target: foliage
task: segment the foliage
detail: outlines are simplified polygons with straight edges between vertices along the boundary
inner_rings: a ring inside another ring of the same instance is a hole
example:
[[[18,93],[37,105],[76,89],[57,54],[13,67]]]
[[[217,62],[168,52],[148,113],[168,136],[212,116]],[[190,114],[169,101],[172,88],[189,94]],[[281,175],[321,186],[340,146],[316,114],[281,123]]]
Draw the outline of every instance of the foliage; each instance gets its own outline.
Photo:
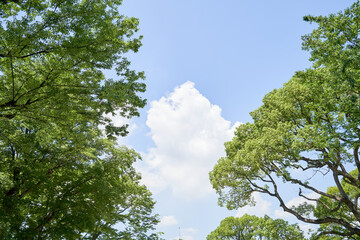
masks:
[[[66,136],[70,133],[61,133],[61,129],[54,127],[46,129],[34,129],[30,131],[19,124],[14,126],[13,134],[7,134],[8,141],[2,141],[1,150],[1,167],[2,171],[1,182],[1,189],[3,193],[0,197],[1,206],[0,213],[0,239],[87,239],[84,235],[96,236],[107,239],[131,234],[132,238],[123,239],[141,239],[142,235],[158,221],[151,213],[154,203],[148,190],[139,184],[140,177],[131,165],[140,157],[134,151],[124,148],[117,147],[111,140],[101,138],[101,132],[95,128],[89,129],[79,126],[73,129],[74,135],[76,132],[76,142],[68,141]],[[47,131],[59,131],[58,139],[49,139],[43,138]],[[112,226],[117,223],[123,223],[128,227],[123,231],[118,231]]]
[[[135,93],[145,91],[145,85],[137,81],[143,77],[143,73],[137,73],[129,68],[130,62],[121,55],[129,51],[137,51],[141,44],[139,38],[131,38],[137,30],[138,20],[134,18],[127,18],[119,14],[117,9],[122,1],[114,0],[91,1],[67,0],[21,1],[21,4],[11,3],[0,5],[0,11],[2,15],[0,31],[1,40],[0,45],[0,115],[3,118],[13,119],[17,117],[23,121],[34,119],[39,123],[53,123],[62,124],[64,128],[80,121],[91,121],[108,125],[107,129],[109,134],[126,134],[126,129],[122,127],[115,128],[102,114],[119,111],[122,116],[127,117],[138,115],[137,108],[144,106],[145,102]],[[101,70],[115,67],[119,80],[106,79]]]
[[[358,222],[356,218],[350,213],[351,211],[346,204],[341,202],[337,202],[332,199],[325,196],[321,196],[317,202],[316,208],[314,210],[314,215],[318,218],[331,217],[335,217],[343,219],[355,226],[358,226]],[[346,228],[335,224],[330,223],[328,224],[321,224],[317,234],[314,234],[313,239],[328,239],[325,237],[331,237],[331,239],[336,239],[337,236],[339,240],[340,239],[360,239],[360,236],[348,236],[348,232]],[[347,182],[345,178],[340,182],[344,190],[351,200],[358,201],[360,190]],[[328,194],[335,195],[341,197],[338,187],[330,187],[326,190]],[[351,171],[349,174],[354,177],[358,176],[358,170]]]
[[[360,70],[359,57],[360,43],[358,37],[360,30],[360,4],[357,2],[343,12],[326,17],[322,16],[318,17],[306,16],[305,20],[318,23],[319,27],[310,34],[304,37],[304,48],[311,51],[311,60],[315,62],[313,68],[295,74],[293,78],[280,89],[275,89],[264,97],[262,106],[250,114],[255,122],[240,125],[237,129],[233,140],[226,143],[226,157],[220,159],[210,174],[211,183],[220,196],[219,205],[225,205],[230,209],[252,204],[252,192],[259,192],[267,194],[277,199],[284,211],[292,214],[302,221],[308,223],[333,225],[342,229],[341,236],[360,236],[360,214],[357,200],[358,196],[354,197],[341,185],[342,180],[358,193],[360,186],[360,162],[359,158],[360,134],[359,124],[360,116]],[[282,189],[278,182],[289,184],[291,188],[299,189],[299,195],[308,203],[295,207],[285,205]],[[312,214],[315,209],[314,205],[321,202],[324,197],[333,201],[329,211],[334,214]],[[335,187],[328,192],[316,182],[320,179],[333,180]],[[321,198],[310,198],[306,193],[317,193]],[[336,208],[340,205],[348,209],[345,218],[342,208]],[[349,174],[355,167],[356,171],[355,175]]]
[[[288,224],[286,221],[279,219],[274,220],[267,216],[263,217],[258,217],[245,214],[241,218],[233,217],[228,217],[221,221],[220,226],[212,232],[207,236],[207,240],[221,240],[225,239],[232,240],[243,240],[260,239],[275,240],[280,239],[295,240],[299,240],[304,239],[303,233],[296,224],[292,225]]]
[[[23,0],[21,1],[1,1],[0,6],[0,189],[0,239],[158,239],[157,234],[147,234],[158,221],[158,217],[151,213],[154,203],[148,190],[139,183],[140,177],[132,165],[140,157],[135,151],[116,145],[115,135],[127,135],[126,126],[115,126],[105,115],[118,113],[123,117],[138,116],[138,108],[145,106],[145,101],[137,95],[145,90],[145,84],[139,81],[145,76],[130,69],[130,62],[123,56],[127,52],[132,51],[136,52],[141,45],[140,38],[133,37],[137,29],[138,19],[123,17],[117,12],[122,0],[47,0],[43,1]],[[103,73],[105,69],[115,69],[118,75],[116,80],[106,78]],[[105,137],[104,131],[99,128],[105,124]]]

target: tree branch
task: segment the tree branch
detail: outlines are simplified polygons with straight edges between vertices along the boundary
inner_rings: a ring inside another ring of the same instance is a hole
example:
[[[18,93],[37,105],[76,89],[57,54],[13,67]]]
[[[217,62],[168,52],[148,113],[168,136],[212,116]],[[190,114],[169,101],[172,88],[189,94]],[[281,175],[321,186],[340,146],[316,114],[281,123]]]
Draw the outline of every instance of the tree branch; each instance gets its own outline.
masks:
[[[344,190],[342,185],[341,184],[337,173],[337,169],[333,168],[335,169],[332,169],[333,173],[333,177],[337,187],[344,202],[348,207],[351,212],[352,212],[354,216],[357,220],[358,221],[360,221],[360,215],[358,211],[358,206],[353,203],[350,199],[349,197]]]

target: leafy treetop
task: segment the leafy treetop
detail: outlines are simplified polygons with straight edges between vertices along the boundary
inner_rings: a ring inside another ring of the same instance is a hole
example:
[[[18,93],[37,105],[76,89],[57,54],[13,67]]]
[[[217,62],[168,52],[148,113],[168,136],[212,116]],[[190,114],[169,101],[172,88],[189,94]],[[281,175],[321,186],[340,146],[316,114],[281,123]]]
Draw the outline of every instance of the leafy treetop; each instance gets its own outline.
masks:
[[[303,233],[296,224],[291,225],[287,222],[281,219],[274,220],[267,216],[262,217],[258,217],[246,214],[241,217],[228,217],[221,221],[220,226],[218,227],[212,232],[207,236],[207,240],[249,240],[253,239],[276,240],[280,239],[295,240],[299,240],[304,239]]]
[[[220,159],[210,174],[212,185],[220,195],[219,203],[232,209],[253,203],[252,192],[259,192],[267,194],[277,199],[284,211],[293,214],[302,222],[317,224],[329,224],[338,226],[343,236],[360,236],[360,213],[358,205],[358,195],[353,197],[340,182],[344,181],[355,189],[360,189],[360,162],[359,158],[360,136],[360,70],[359,57],[360,47],[358,37],[360,30],[360,4],[357,2],[343,12],[325,17],[304,17],[309,21],[318,23],[319,27],[304,37],[304,48],[311,51],[311,60],[315,62],[313,68],[296,73],[292,79],[279,89],[275,89],[264,97],[262,106],[250,114],[255,122],[240,125],[237,129],[233,140],[225,144],[226,150],[226,157]],[[298,195],[308,202],[319,205],[322,198],[331,199],[333,203],[328,210],[334,214],[317,214],[310,218],[313,209],[312,204],[303,205],[296,208],[285,204],[281,181],[300,191]],[[332,181],[338,191],[328,191],[318,184],[318,180],[324,178]],[[348,218],[343,216],[342,210],[339,206],[346,206]],[[309,198],[307,193],[317,193],[321,198]],[[298,171],[303,172],[299,177]],[[357,171],[350,174],[353,169]]]
[[[145,91],[145,85],[137,80],[144,78],[143,72],[138,73],[129,69],[130,63],[123,55],[129,51],[137,51],[141,45],[140,38],[132,37],[137,30],[138,20],[134,18],[128,18],[118,14],[118,8],[122,0],[80,1],[49,0],[43,1],[24,0],[20,3],[12,2],[0,6],[1,19],[0,32],[0,117],[10,119],[21,119],[39,124],[52,122],[66,126],[71,126],[76,122],[92,121],[107,125],[108,134],[126,134],[126,128],[122,126],[117,128],[112,125],[109,119],[104,118],[104,113],[114,113],[119,110],[121,116],[130,117],[138,114],[137,109],[144,106],[145,101],[135,94]],[[105,78],[102,70],[115,68],[119,79],[115,80]]]
[[[149,191],[140,182],[140,177],[133,167],[133,163],[140,158],[134,151],[117,145],[113,135],[127,135],[126,126],[115,127],[104,115],[119,113],[124,117],[138,116],[138,108],[143,107],[145,102],[138,94],[146,90],[144,83],[137,81],[144,78],[143,73],[138,73],[130,69],[130,62],[123,56],[126,52],[139,50],[141,37],[133,37],[137,29],[138,19],[121,16],[117,11],[122,1],[116,0],[16,0],[0,2],[0,184],[0,239],[158,239],[157,234],[148,233],[158,221],[157,215],[152,214],[154,202]],[[103,69],[115,69],[119,79],[109,79],[104,76]],[[99,124],[106,125],[107,137],[104,137]]]

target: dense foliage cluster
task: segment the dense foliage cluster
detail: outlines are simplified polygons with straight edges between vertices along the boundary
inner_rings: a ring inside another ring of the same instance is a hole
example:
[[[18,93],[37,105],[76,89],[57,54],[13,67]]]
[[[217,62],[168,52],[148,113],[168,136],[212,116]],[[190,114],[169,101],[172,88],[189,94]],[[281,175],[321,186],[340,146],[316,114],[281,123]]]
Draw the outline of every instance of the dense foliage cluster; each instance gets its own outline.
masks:
[[[144,74],[130,69],[130,63],[123,54],[130,51],[136,52],[141,45],[140,38],[132,36],[137,30],[138,20],[134,18],[127,18],[117,12],[122,0],[21,0],[21,1],[0,1],[0,239],[157,239],[156,235],[147,233],[158,221],[157,216],[151,213],[154,203],[148,190],[139,183],[140,177],[132,165],[140,156],[132,150],[117,146],[114,137],[127,134],[126,126],[114,126],[106,115],[115,114],[128,118],[138,115],[138,109],[144,106],[146,101],[137,95],[145,90],[145,85],[140,81]],[[116,69],[117,79],[106,78],[103,73],[105,69]]]
[[[228,217],[221,221],[220,226],[212,232],[207,236],[207,240],[254,240],[252,239],[275,240],[283,239],[290,240],[303,240],[304,238],[303,233],[296,224],[291,225],[287,222],[281,219],[276,219],[274,220],[267,216],[262,217],[252,216],[246,214],[239,218],[237,217]]]
[[[304,20],[317,23],[318,27],[310,34],[303,37],[303,49],[310,51],[313,65],[310,69],[296,73],[292,79],[279,89],[275,89],[264,97],[262,106],[250,114],[254,122],[239,125],[232,141],[226,143],[226,157],[220,159],[210,175],[211,182],[220,196],[219,203],[232,209],[252,204],[252,193],[257,192],[264,193],[277,199],[283,210],[293,215],[301,221],[320,225],[318,236],[338,236],[351,239],[360,237],[360,212],[358,200],[360,196],[360,161],[359,156],[360,134],[360,5],[358,1],[343,12],[320,17],[306,16]],[[293,189],[299,189],[298,194],[306,202],[298,206],[287,206],[284,197],[284,188],[286,184]],[[317,183],[323,179],[333,184],[329,189]]]

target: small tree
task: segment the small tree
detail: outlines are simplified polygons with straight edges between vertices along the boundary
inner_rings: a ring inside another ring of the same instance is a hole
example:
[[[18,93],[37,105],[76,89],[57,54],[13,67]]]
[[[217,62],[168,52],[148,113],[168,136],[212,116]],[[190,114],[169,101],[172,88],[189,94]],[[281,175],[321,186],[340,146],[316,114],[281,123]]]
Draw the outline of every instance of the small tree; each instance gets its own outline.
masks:
[[[221,221],[220,226],[212,232],[207,236],[207,240],[242,240],[259,239],[276,240],[280,239],[295,240],[299,240],[304,239],[303,233],[296,224],[291,225],[287,222],[283,220],[279,219],[274,220],[267,216],[263,217],[258,217],[245,214],[241,218],[233,217],[228,217]]]

